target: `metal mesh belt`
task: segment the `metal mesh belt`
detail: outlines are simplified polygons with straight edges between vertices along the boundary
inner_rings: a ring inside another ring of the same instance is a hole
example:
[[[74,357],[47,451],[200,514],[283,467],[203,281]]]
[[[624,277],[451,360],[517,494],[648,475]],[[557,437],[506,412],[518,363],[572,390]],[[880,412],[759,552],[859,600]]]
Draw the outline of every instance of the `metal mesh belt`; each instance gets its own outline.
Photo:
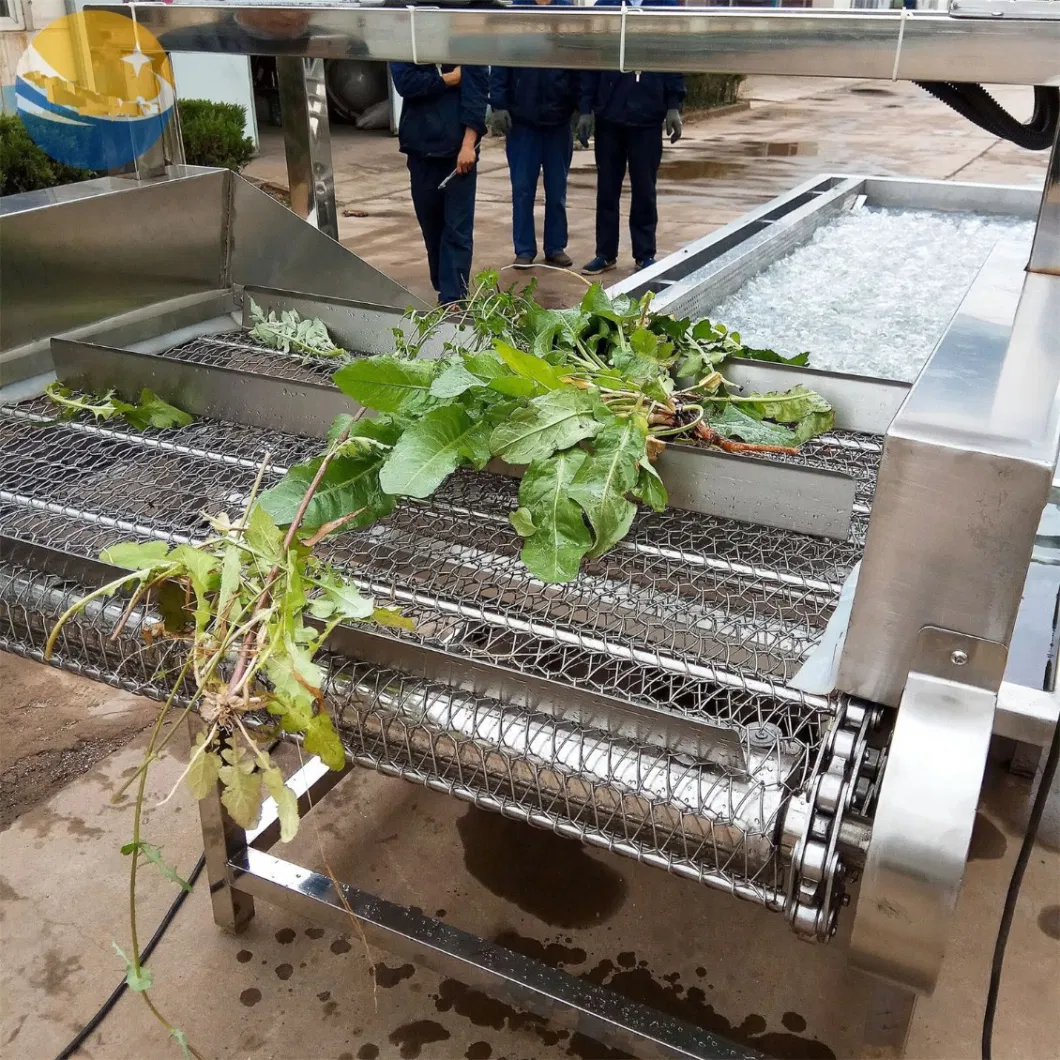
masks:
[[[608,555],[590,562],[575,583],[549,587],[531,578],[518,560],[519,540],[506,521],[518,488],[512,480],[471,472],[456,474],[430,502],[403,503],[390,518],[360,533],[340,535],[327,544],[328,556],[384,602],[395,602],[417,621],[415,633],[393,635],[403,650],[440,649],[451,659],[463,659],[726,728],[739,741],[743,765],[680,753],[541,709],[462,690],[433,677],[338,659],[328,688],[348,750],[356,760],[705,881],[768,905],[780,903],[783,863],[774,838],[787,793],[808,787],[839,701],[802,695],[785,684],[823,632],[843,580],[862,551],[864,520],[858,518],[848,541],[837,542],[676,511],[640,514],[627,540]],[[266,448],[281,467],[309,457],[320,443],[246,427],[202,421],[180,431],[135,432],[79,421],[42,426],[49,410],[38,403],[0,411],[0,534],[90,559],[113,542],[131,538],[196,539],[208,530],[201,512],[235,511],[244,500]],[[60,643],[59,662],[103,680],[156,696],[166,692],[174,661],[143,641],[136,621],[113,643],[106,640],[119,606],[112,602],[75,621]],[[38,656],[50,621],[80,589],[77,583],[8,566],[0,591],[5,603],[1,646]],[[807,459],[847,460],[863,479],[869,497],[878,451],[839,435],[815,444]]]

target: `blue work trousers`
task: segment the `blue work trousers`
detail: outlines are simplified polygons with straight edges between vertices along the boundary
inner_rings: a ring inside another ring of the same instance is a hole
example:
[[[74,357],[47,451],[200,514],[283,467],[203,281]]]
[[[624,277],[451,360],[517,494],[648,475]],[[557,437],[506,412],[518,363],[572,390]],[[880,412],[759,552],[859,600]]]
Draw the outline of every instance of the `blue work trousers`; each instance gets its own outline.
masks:
[[[442,304],[466,299],[472,263],[474,218],[477,167],[466,174],[454,176],[443,190],[438,187],[456,167],[456,157],[431,157],[409,153],[406,157],[410,176],[412,200],[426,248],[431,282]]]
[[[615,261],[618,257],[620,217],[620,196],[627,168],[629,172],[631,195],[629,225],[634,260],[640,262],[654,257],[656,252],[657,207],[656,200],[656,179],[662,155],[662,123],[645,126],[624,125],[596,117],[594,135],[597,176],[596,229],[596,254],[608,261]]]
[[[544,249],[546,257],[565,251],[568,237],[566,211],[567,179],[572,157],[573,137],[569,121],[554,125],[536,126],[515,121],[507,134],[507,152],[512,188],[513,216],[513,239],[515,255],[537,256],[534,210],[539,173],[543,171],[545,196]]]

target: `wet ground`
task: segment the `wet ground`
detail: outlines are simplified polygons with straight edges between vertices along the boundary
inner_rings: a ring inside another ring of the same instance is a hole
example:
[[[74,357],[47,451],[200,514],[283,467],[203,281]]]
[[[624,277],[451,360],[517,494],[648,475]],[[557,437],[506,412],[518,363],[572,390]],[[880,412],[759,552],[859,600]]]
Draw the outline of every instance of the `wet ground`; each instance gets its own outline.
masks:
[[[358,770],[306,821],[301,836],[278,854],[317,868],[326,861],[345,879],[781,1058],[859,1056],[868,984],[848,968],[844,951],[849,915],[835,944],[820,948],[798,942],[780,917],[649,868],[501,820],[408,784]],[[111,943],[127,944],[124,842],[128,841],[129,809],[108,797],[136,765],[153,704],[0,654],[0,762],[5,830],[0,835],[0,1057],[51,1060],[95,1011],[122,974]],[[602,1058],[613,1053],[465,986],[363,946],[355,930],[343,936],[264,903],[244,936],[228,937],[213,926],[206,887],[199,883],[152,960],[155,999],[208,1057],[298,1060]],[[659,252],[671,251],[820,171],[871,172],[1016,183],[1040,181],[1045,162],[980,133],[912,86],[754,79],[748,86],[751,110],[690,123],[684,141],[664,152]],[[907,1055],[920,1059],[977,1056],[979,1020],[998,915],[1025,822],[1030,784],[994,769],[987,779],[948,957],[936,996],[919,1004]],[[997,1026],[995,1056],[1031,1060],[1055,1057],[1060,1039],[1060,799],[1054,798],[1031,862],[1013,928]],[[397,145],[388,137],[337,130],[335,154],[344,243],[419,292],[426,293],[423,255]],[[153,776],[145,835],[186,875],[201,850],[196,808],[183,790],[161,807],[183,766],[167,757]],[[92,1060],[136,1060],[180,1055],[139,999],[127,995],[78,1056]],[[502,144],[490,142],[483,153],[476,234],[477,264],[497,266],[510,257],[507,177]],[[592,255],[593,177],[590,153],[577,152],[570,186],[571,253],[579,263]],[[142,932],[152,931],[175,893],[156,873],[142,876]],[[282,143],[268,134],[252,174],[283,185]],[[576,298],[580,282],[546,273],[544,295],[558,304]]]

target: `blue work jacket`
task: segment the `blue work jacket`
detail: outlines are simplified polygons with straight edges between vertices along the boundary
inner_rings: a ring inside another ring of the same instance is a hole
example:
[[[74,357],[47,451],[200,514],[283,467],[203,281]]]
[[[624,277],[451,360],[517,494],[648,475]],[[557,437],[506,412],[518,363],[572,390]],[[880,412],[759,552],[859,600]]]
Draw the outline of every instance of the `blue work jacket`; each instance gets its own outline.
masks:
[[[668,109],[680,109],[686,94],[683,74],[671,73],[641,72],[639,77],[634,73],[588,71],[581,74],[579,90],[579,111],[583,114],[593,113],[598,118],[624,125],[644,126],[662,123]],[[678,6],[677,0],[644,0],[643,6]],[[597,0],[595,7],[620,7],[622,0]]]
[[[535,126],[549,126],[568,122],[579,103],[579,74],[572,70],[504,67],[491,67],[490,104],[493,110],[508,110],[514,121]],[[571,0],[552,0],[551,5],[538,5],[533,2],[513,5],[539,8],[550,6],[572,6]]]
[[[414,64],[394,62],[390,65],[395,87],[403,100],[399,132],[399,146],[402,153],[434,157],[451,157],[459,153],[466,127],[473,129],[480,135],[486,132],[485,119],[489,85],[489,75],[487,67],[463,66],[460,85],[452,87],[446,85],[437,66],[433,64]],[[441,72],[449,72],[455,68],[451,63],[441,66]]]

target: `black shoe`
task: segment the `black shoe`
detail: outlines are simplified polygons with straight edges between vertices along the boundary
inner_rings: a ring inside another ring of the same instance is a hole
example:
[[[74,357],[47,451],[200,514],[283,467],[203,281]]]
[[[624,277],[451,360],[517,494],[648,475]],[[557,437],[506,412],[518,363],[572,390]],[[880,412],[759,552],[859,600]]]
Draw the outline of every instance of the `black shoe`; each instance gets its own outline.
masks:
[[[614,259],[608,260],[603,257],[598,255],[582,268],[581,272],[586,275],[597,275],[615,269],[617,263]]]
[[[512,265],[517,268],[526,268],[532,265],[535,260],[535,256],[524,254],[516,255],[516,257]]]
[[[555,267],[562,268],[570,268],[573,264],[572,258],[563,251],[546,256],[544,260],[545,264]]]

